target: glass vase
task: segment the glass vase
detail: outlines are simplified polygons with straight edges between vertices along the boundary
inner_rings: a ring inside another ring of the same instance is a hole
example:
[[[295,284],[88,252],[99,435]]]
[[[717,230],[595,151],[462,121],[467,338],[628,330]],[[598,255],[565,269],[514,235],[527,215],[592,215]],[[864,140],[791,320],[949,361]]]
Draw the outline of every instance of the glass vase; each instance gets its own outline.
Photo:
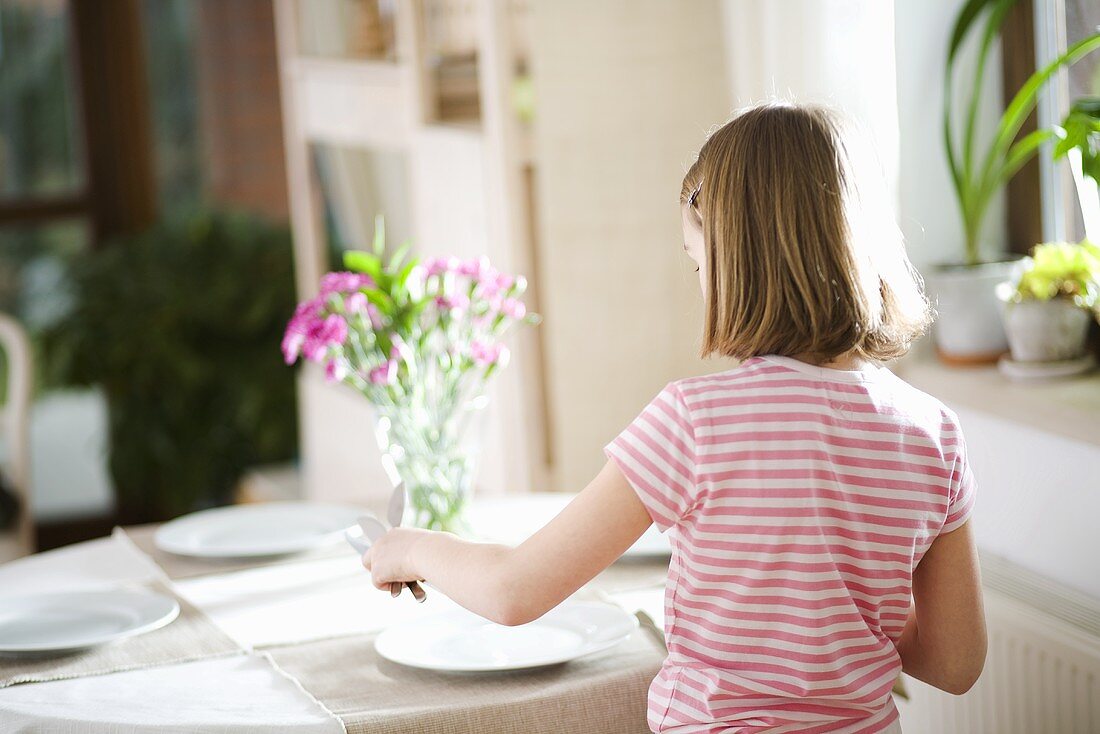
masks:
[[[472,538],[476,535],[469,523],[466,511],[473,489],[480,451],[480,427],[487,399],[479,395],[442,415],[430,405],[374,406],[377,438],[387,470],[391,475],[395,473],[405,485],[407,497],[403,526],[451,532],[463,537]]]

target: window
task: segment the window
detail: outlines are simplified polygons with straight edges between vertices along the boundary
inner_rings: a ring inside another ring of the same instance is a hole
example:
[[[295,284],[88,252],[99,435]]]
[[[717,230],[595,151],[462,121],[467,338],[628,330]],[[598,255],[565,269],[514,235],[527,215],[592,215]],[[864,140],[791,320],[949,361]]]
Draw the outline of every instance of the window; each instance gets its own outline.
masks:
[[[1035,54],[1039,63],[1046,63],[1065,51],[1068,46],[1094,32],[1100,25],[1100,5],[1093,0],[1035,0]],[[1049,146],[1040,155],[1040,168],[1043,240],[1081,240],[1085,234],[1073,179],[1065,161],[1053,163]],[[1039,104],[1039,125],[1044,127],[1059,124],[1074,101],[1084,96],[1100,96],[1100,53],[1094,52],[1061,74],[1044,89]]]

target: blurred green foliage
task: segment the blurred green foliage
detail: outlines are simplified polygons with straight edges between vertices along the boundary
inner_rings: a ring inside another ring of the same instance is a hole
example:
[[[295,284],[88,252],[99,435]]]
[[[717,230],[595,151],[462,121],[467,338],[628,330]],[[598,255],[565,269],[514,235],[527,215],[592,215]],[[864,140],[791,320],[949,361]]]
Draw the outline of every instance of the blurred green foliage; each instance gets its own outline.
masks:
[[[1087,97],[1076,100],[1062,123],[1061,136],[1054,149],[1053,155],[1056,161],[1063,157],[1072,149],[1076,148],[1081,153],[1083,173],[1100,184],[1100,97]]]
[[[206,212],[168,219],[138,236],[117,239],[69,260],[73,297],[70,312],[41,334],[47,380],[58,383],[101,386],[109,405],[109,469],[114,482],[120,520],[129,523],[159,520],[229,501],[234,486],[248,466],[293,458],[297,447],[297,427],[294,373],[282,363],[279,347],[286,321],[296,306],[289,230],[246,215]]]
[[[1100,308],[1100,247],[1087,241],[1079,243],[1051,242],[1038,245],[1033,248],[1031,256],[1021,261],[1021,271],[1015,286],[1016,300],[1035,300],[1046,301],[1058,297],[1070,298],[1078,307],[1090,310]]]

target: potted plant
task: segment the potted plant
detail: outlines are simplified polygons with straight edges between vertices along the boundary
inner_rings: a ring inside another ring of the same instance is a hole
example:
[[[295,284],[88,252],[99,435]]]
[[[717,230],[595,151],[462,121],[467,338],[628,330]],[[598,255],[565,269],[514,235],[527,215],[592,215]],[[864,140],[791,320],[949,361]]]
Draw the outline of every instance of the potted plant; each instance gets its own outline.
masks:
[[[1100,31],[1072,44],[1063,54],[1033,74],[1013,97],[998,121],[991,139],[982,146],[977,139],[977,119],[981,85],[989,52],[1006,15],[1017,0],[969,0],[960,11],[951,35],[945,68],[943,116],[943,135],[948,165],[965,232],[963,261],[939,265],[930,282],[939,315],[934,333],[938,354],[948,363],[981,363],[995,360],[1007,347],[995,289],[1011,272],[1012,262],[983,261],[980,245],[985,216],[996,193],[1034,156],[1042,144],[1056,136],[1056,130],[1041,129],[1016,139],[1023,124],[1036,105],[1039,91],[1060,68],[1070,65],[1100,47]],[[959,134],[955,132],[956,65],[961,46],[973,29],[981,27],[981,35],[977,61],[966,97],[966,109]]]
[[[1031,256],[1020,261],[1013,278],[998,285],[998,295],[1004,303],[1003,317],[1011,353],[1011,360],[1002,360],[1003,369],[1011,376],[1053,376],[1076,373],[1092,367],[1092,360],[1085,356],[1087,330],[1091,322],[1100,315],[1100,247],[1086,241],[1079,243],[1044,243],[1033,248]]]
[[[347,271],[325,274],[318,295],[300,303],[286,329],[282,347],[287,365],[301,358],[324,367],[327,379],[353,388],[371,404],[376,419],[375,434],[382,451],[383,462],[393,482],[403,481],[408,493],[411,525],[471,535],[463,513],[471,492],[478,450],[475,424],[487,405],[486,387],[494,374],[507,365],[509,353],[502,338],[515,325],[539,323],[539,316],[527,312],[521,298],[526,288],[526,279],[498,272],[485,257],[468,260],[449,258],[406,259],[407,244],[386,260],[384,229],[377,220],[373,251],[348,251],[343,258]]]
[[[298,444],[294,379],[270,348],[282,335],[286,312],[295,302],[291,242],[288,228],[247,215],[222,212],[200,212],[168,219],[137,235],[114,238],[99,249],[81,252],[68,263],[68,310],[41,334],[47,383],[101,387],[106,397],[109,422],[109,463],[119,521],[126,524],[165,520],[184,513],[229,502],[239,478],[253,465],[293,459]]]

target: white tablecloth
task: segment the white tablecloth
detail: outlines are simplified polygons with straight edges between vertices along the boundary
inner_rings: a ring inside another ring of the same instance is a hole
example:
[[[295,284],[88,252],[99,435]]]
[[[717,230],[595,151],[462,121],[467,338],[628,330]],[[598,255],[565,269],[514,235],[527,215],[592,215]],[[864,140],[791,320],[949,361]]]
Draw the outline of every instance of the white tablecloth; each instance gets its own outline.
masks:
[[[283,731],[307,734],[343,734],[343,725],[294,682],[281,673],[265,655],[242,655],[59,681],[19,685],[0,689],[0,732],[96,733],[113,734],[142,731],[235,734]],[[0,596],[109,588],[118,584],[165,579],[159,568],[123,536],[111,536],[43,553],[0,565]]]
[[[278,732],[297,734],[343,734],[343,725],[291,679],[279,672],[264,655],[251,654],[82,678],[14,686],[0,690],[0,730],[6,734],[29,732],[48,734],[125,734],[141,732],[181,732],[204,734],[246,734]]]
[[[380,630],[395,622],[456,608],[456,604],[433,587],[426,586],[427,599],[418,604],[406,588],[397,600],[374,587],[358,556],[349,548],[348,556],[260,568],[182,580],[174,584],[177,591],[211,618],[215,624],[243,646],[254,647],[293,643]]]

